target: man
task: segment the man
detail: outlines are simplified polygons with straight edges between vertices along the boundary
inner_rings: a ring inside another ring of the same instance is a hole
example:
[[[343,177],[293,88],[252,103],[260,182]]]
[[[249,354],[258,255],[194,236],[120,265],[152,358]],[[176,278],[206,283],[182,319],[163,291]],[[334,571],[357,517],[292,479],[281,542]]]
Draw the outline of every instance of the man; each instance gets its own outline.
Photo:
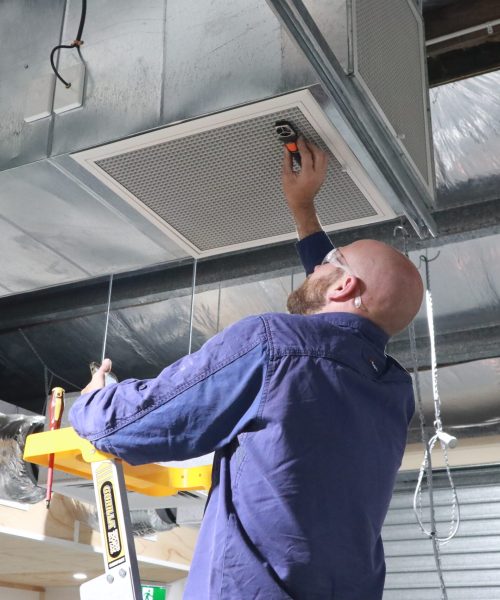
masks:
[[[283,181],[286,198],[297,222],[300,253],[310,276],[289,298],[290,314],[268,314],[244,318],[207,342],[198,352],[180,359],[152,380],[129,380],[101,389],[111,361],[106,361],[69,413],[77,433],[91,440],[95,446],[135,464],[191,458],[215,450],[213,482],[184,598],[188,600],[381,600],[386,567],[380,533],[406,442],[407,426],[415,409],[409,375],[383,351],[389,336],[405,327],[419,309],[423,288],[417,270],[405,257],[380,242],[365,239],[335,251],[316,219],[313,201],[326,173],[326,158],[320,150],[301,141],[302,171],[293,173],[290,155],[285,155]],[[326,253],[328,261],[317,266]]]

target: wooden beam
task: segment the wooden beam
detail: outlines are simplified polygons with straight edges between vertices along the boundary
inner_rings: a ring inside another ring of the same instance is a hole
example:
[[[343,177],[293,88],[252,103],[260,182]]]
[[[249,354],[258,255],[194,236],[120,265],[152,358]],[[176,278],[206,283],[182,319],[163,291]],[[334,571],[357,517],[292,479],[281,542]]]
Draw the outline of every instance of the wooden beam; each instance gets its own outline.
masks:
[[[457,32],[457,37],[453,37],[427,46],[427,57],[433,57],[449,53],[454,51],[472,49],[479,46],[486,46],[490,44],[494,44],[500,41],[500,23],[491,27],[473,31],[468,33],[465,31],[463,35]]]
[[[431,87],[500,69],[500,3],[496,0],[477,0],[473,2],[466,0],[456,0],[445,6],[424,11],[424,19],[429,83]]]
[[[45,591],[45,588],[38,586],[22,584],[0,581],[0,587],[14,589],[18,589],[26,591],[32,591],[41,593]]]
[[[427,61],[429,86],[433,87],[500,69],[500,32],[494,39],[490,39],[485,43],[468,48],[457,49],[433,55],[429,53]]]
[[[451,467],[458,467],[481,466],[488,464],[497,464],[500,451],[500,436],[484,436],[486,437],[468,438],[460,438],[457,447],[449,451],[449,461]],[[422,443],[413,443],[407,445],[400,470],[400,472],[418,470],[421,465],[423,457],[423,447]],[[433,468],[444,468],[445,464],[443,455],[439,447],[432,459]]]
[[[496,0],[475,0],[472,2],[469,0],[457,0],[445,6],[429,10],[424,12],[425,38],[429,40],[453,33],[491,21],[493,21],[500,18],[500,3]]]

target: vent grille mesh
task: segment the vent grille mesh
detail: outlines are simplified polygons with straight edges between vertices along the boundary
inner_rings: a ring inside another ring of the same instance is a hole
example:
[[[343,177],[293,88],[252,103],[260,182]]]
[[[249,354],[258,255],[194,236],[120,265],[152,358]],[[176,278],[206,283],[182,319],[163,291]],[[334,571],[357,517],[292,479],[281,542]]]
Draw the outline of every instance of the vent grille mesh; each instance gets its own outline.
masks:
[[[284,202],[280,178],[282,155],[281,145],[274,135],[274,122],[278,119],[288,119],[309,139],[326,150],[324,143],[299,108],[292,109],[254,118],[99,160],[95,163],[202,252],[294,232],[295,228]],[[327,179],[317,198],[318,213],[324,227],[376,215],[375,210],[329,151],[330,163]]]
[[[419,23],[409,4],[413,0],[356,0],[355,5],[358,71],[397,134],[405,135],[402,142],[426,182],[430,185],[425,123],[427,118],[422,88],[423,77],[422,66],[422,41],[419,30]]]

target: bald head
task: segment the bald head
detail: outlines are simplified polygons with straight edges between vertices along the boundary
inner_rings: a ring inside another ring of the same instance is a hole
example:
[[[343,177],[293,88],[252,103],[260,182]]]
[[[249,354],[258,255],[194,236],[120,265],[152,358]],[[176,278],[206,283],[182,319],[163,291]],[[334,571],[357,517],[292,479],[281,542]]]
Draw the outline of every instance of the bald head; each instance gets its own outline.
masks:
[[[418,270],[408,258],[387,244],[374,240],[361,240],[342,248],[342,252],[348,264],[360,281],[363,304],[369,314],[367,316],[388,333],[392,335],[406,328],[416,315],[421,305],[423,294],[423,284]]]
[[[340,249],[351,272],[348,273],[331,264],[320,265],[300,288],[290,295],[288,305],[290,312],[306,314],[316,312],[349,312],[369,318],[391,336],[404,329],[416,315],[422,302],[423,286],[418,270],[408,258],[387,244],[374,240],[360,240]]]

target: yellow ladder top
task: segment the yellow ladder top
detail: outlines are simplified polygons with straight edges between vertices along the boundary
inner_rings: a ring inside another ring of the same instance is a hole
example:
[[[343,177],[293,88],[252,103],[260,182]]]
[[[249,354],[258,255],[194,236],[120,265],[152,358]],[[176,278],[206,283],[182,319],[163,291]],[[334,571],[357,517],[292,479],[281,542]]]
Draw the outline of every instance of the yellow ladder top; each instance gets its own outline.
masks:
[[[90,463],[117,458],[112,455],[99,451],[87,440],[79,436],[72,427],[32,434],[27,437],[24,453],[24,460],[47,467],[49,463],[49,455],[54,453],[54,468],[86,479],[92,479],[92,473]],[[122,460],[126,486],[128,490],[147,495],[156,496],[173,495],[180,491],[209,490],[211,483],[212,465],[185,468],[163,466],[154,463],[145,465],[133,466]]]

